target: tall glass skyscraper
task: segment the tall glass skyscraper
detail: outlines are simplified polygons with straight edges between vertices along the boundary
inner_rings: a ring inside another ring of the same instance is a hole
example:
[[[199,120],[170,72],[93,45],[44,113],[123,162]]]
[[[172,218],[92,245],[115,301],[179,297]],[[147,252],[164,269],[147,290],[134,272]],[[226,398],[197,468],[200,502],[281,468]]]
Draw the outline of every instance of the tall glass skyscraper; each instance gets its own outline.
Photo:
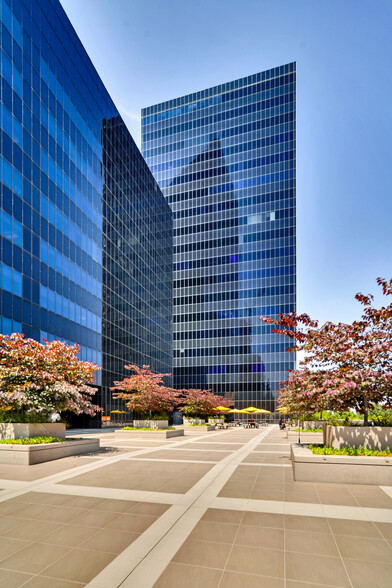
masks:
[[[172,308],[172,226],[171,211],[69,21],[58,0],[2,0],[0,4],[0,63],[1,67],[0,138],[0,250],[1,254],[0,329],[5,334],[17,331],[38,340],[58,338],[81,344],[81,359],[94,361],[103,369],[97,376],[97,384],[102,382],[101,399],[107,416],[113,407],[109,385],[125,375],[123,367],[125,363],[150,364],[154,371],[171,372]]]
[[[194,387],[209,388],[234,400],[237,407],[252,405],[273,411],[277,386],[287,378],[287,370],[294,367],[295,357],[285,352],[288,343],[281,342],[260,319],[263,314],[272,316],[296,311],[296,63],[286,65],[147,108],[142,111],[142,151],[174,214],[174,383],[177,388]]]

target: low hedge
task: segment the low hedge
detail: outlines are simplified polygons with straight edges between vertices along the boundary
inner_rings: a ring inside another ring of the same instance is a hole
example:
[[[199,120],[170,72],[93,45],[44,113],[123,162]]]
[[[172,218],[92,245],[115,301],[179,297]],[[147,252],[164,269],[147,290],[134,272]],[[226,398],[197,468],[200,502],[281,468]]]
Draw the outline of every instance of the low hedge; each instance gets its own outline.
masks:
[[[25,438],[17,439],[6,439],[0,440],[0,444],[25,445],[30,445],[41,444],[52,443],[63,442],[67,439],[56,438],[51,436],[38,436],[36,437]]]
[[[388,446],[384,451],[374,450],[370,450],[362,446],[356,448],[354,447],[344,447],[340,449],[333,448],[319,445],[314,445],[310,444],[308,446],[314,454],[319,455],[335,455],[358,456],[371,456],[392,457],[392,451]]]

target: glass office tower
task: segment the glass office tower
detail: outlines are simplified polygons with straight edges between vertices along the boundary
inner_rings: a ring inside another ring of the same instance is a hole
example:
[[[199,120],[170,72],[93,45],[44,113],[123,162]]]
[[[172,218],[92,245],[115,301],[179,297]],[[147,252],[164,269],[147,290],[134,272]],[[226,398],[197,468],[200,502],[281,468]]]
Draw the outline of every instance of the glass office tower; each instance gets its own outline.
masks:
[[[142,152],[174,213],[174,386],[209,388],[232,399],[239,408],[251,405],[273,411],[278,384],[286,379],[288,369],[294,368],[295,356],[286,352],[287,343],[271,332],[271,327],[259,321],[262,315],[274,316],[296,311],[296,63],[286,65],[147,108],[142,111]]]
[[[103,370],[97,374],[97,384],[102,382],[101,399],[107,416],[113,406],[109,389],[114,379],[123,379],[125,363],[149,364],[159,372],[171,372],[171,321],[172,307],[171,276],[172,228],[171,212],[58,0],[2,0],[0,4],[1,31],[0,176],[1,266],[0,331],[6,334],[17,331],[38,340],[58,338],[81,345],[81,359],[96,362]]]

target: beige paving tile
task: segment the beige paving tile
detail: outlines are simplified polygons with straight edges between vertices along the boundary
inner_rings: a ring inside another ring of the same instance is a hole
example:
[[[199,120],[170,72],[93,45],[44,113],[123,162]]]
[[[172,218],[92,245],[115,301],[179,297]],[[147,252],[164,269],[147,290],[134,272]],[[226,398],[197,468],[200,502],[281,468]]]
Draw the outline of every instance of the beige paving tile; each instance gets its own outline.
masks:
[[[96,551],[92,551],[78,548],[70,551],[51,565],[45,569],[45,576],[52,578],[60,579],[83,583],[87,583],[101,571],[105,567],[110,563],[115,556],[115,554]],[[53,582],[54,588],[57,584]]]
[[[256,574],[279,578],[283,578],[284,570],[284,552],[267,549],[261,549],[235,545],[233,548],[226,566],[227,571],[241,572],[249,574]]]
[[[110,529],[115,529],[121,531],[135,533],[140,533],[144,532],[147,528],[157,520],[157,517],[147,515],[127,514],[123,514],[118,517],[106,527]]]
[[[138,504],[137,501],[117,499],[104,499],[94,508],[101,512],[114,512],[121,513],[126,512],[130,510]]]
[[[269,528],[258,526],[241,525],[241,526],[235,539],[235,544],[240,545],[267,549],[282,550],[284,547],[284,533],[283,529],[273,528]]]
[[[43,505],[47,505],[62,506],[69,504],[75,498],[73,495],[61,494],[55,494],[44,492],[27,492],[19,496],[14,499],[16,501],[26,503],[31,503]]]
[[[101,552],[106,552],[118,554],[122,552],[127,547],[141,535],[138,533],[128,533],[112,529],[105,528],[105,529],[100,530],[91,537],[87,539],[78,545],[81,548],[95,550]]]
[[[324,533],[316,533],[307,531],[305,532],[294,530],[285,530],[285,547],[286,551],[311,554],[317,554],[335,557],[340,557],[332,534]]]
[[[22,572],[37,574],[58,559],[70,550],[64,546],[50,545],[44,545],[37,543],[33,543],[16,553],[8,557],[1,561],[1,566],[7,569]]]
[[[173,558],[173,562],[188,564],[213,568],[223,569],[231,548],[231,544],[216,543],[204,541],[200,541],[188,539],[177,552]]]
[[[0,588],[18,588],[23,585],[25,585],[25,582],[31,578],[33,578],[33,576],[29,574],[21,573],[14,571],[7,570],[0,567]]]
[[[188,588],[217,588],[222,574],[222,570],[218,570],[175,563],[170,563],[158,580],[154,585],[154,588],[184,588],[185,586]]]
[[[392,564],[390,563],[373,562],[356,560],[345,559],[344,562],[351,580],[353,588],[390,588],[392,575]]]
[[[65,580],[49,578],[41,575],[35,576],[25,584],[23,584],[23,588],[81,588],[86,585],[82,583],[70,582]]]
[[[28,481],[32,481],[52,475],[61,472],[63,472],[72,468],[91,463],[98,462],[93,458],[68,457],[70,458],[65,458],[31,466],[13,465],[0,465],[0,479]]]
[[[264,576],[230,572],[224,572],[219,588],[284,588],[284,580],[276,578],[269,578]]]
[[[55,531],[46,535],[41,540],[42,543],[55,545],[62,545],[74,548],[76,547],[97,533],[99,529],[85,526],[79,526],[71,524],[61,526],[57,525]]]
[[[356,537],[366,537],[380,539],[383,537],[376,524],[366,521],[360,521],[340,519],[332,519],[328,519],[329,524],[333,533],[339,535],[346,535]]]
[[[326,533],[330,533],[328,522],[325,518],[308,516],[292,515],[285,515],[285,523],[286,529],[290,530],[305,531],[309,532]]]
[[[265,527],[284,528],[284,516],[280,514],[269,513],[261,512],[245,512],[241,524],[243,525],[260,526]]]
[[[170,505],[162,504],[158,503],[138,502],[127,511],[131,514],[139,514],[155,516],[160,516],[168,509]]]
[[[335,586],[345,588],[350,588],[350,583],[342,562],[340,558],[322,556],[322,555],[312,555],[300,553],[286,552],[286,570],[287,578],[305,583],[310,582]]]
[[[343,558],[355,559],[357,560],[379,562],[392,563],[392,550],[388,542],[382,539],[374,539],[366,537],[357,537],[340,535],[336,535],[335,537],[340,551]]]
[[[73,518],[74,522],[81,526],[91,527],[102,528],[114,522],[119,518],[121,518],[121,514],[115,512],[111,512],[95,510],[90,510],[92,511],[88,511],[74,519]]]
[[[54,530],[58,528],[58,524],[48,522],[40,521],[39,525],[34,521],[24,519],[20,519],[12,517],[5,517],[0,519],[0,535],[3,536],[15,539],[19,539],[29,541],[34,541],[38,540]]]
[[[381,508],[392,509],[392,498],[379,488],[375,486],[366,486],[352,485],[349,489],[354,497],[362,507]]]
[[[239,524],[245,514],[241,511],[223,509],[209,508],[202,517],[201,521],[207,521],[221,523],[226,523]]]
[[[195,527],[189,537],[191,539],[216,542],[229,543],[233,543],[239,527],[239,525],[225,523],[225,524],[214,522],[200,521]]]
[[[390,539],[392,539],[392,523],[375,523],[375,525],[385,538]]]
[[[16,539],[1,537],[0,540],[0,560],[2,560],[9,556],[26,547],[30,545],[29,541],[24,541]]]

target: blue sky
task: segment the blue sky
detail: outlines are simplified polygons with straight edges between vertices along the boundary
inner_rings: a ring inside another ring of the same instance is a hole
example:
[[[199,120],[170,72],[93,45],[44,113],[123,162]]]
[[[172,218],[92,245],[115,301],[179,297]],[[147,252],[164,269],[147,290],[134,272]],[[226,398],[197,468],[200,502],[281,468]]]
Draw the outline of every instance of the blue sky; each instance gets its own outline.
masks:
[[[392,34],[392,2],[387,0],[228,0],[84,0],[60,0],[135,140],[140,147],[140,109],[147,106],[296,60],[297,74],[297,216],[298,312],[306,312],[317,319],[348,322],[360,316],[360,305],[353,300],[356,292],[377,292],[376,280],[378,276],[392,278]]]

